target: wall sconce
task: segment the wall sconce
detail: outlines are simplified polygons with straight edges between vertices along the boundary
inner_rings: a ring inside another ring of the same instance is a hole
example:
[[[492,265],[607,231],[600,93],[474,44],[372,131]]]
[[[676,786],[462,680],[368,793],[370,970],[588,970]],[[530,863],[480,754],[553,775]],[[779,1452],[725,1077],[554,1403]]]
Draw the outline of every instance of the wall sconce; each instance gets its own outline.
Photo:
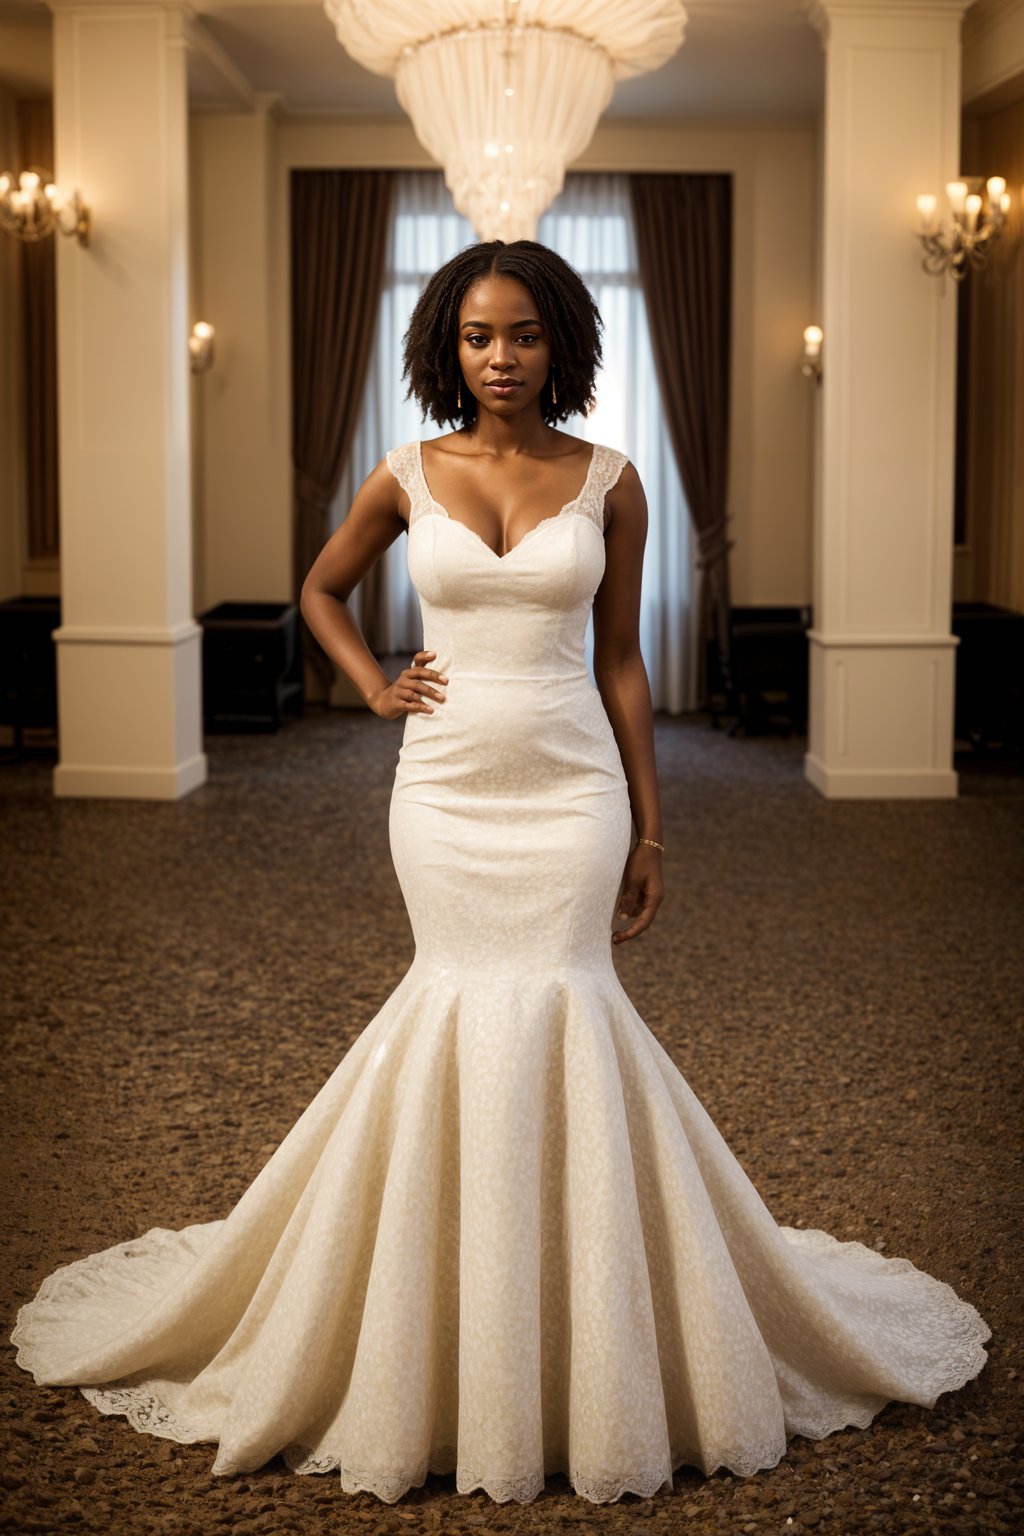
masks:
[[[58,230],[63,234],[76,236],[81,245],[88,247],[92,216],[76,190],[67,197],[53,182],[49,171],[37,166],[21,172],[15,188],[13,175],[8,172],[0,173],[0,227],[27,242],[37,241]]]
[[[214,343],[215,331],[212,325],[203,321],[198,321],[193,325],[189,340],[189,350],[191,371],[196,374],[206,371],[212,364],[214,357]]]
[[[1011,202],[1004,177],[992,176],[985,181],[981,176],[948,182],[945,189],[951,212],[942,222],[936,219],[937,198],[931,193],[917,196],[917,207],[921,223],[916,233],[924,248],[923,269],[933,275],[942,275],[948,271],[956,281],[963,281],[971,267],[981,268],[1000,237]],[[984,185],[986,197],[980,194]]]
[[[813,379],[816,385],[821,385],[823,375],[821,351],[823,340],[823,331],[819,326],[811,325],[805,328],[803,332],[804,351],[801,371],[805,377]]]

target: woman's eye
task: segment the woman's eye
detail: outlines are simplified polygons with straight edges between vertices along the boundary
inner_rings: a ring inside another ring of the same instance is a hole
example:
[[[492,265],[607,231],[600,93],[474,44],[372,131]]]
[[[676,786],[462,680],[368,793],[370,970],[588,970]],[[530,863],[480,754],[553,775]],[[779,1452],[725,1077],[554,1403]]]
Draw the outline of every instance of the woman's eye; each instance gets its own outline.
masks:
[[[465,339],[471,347],[478,348],[489,344],[491,338],[482,334],[470,334]],[[524,333],[515,338],[517,344],[524,343],[530,345],[536,343],[540,338],[534,333]]]

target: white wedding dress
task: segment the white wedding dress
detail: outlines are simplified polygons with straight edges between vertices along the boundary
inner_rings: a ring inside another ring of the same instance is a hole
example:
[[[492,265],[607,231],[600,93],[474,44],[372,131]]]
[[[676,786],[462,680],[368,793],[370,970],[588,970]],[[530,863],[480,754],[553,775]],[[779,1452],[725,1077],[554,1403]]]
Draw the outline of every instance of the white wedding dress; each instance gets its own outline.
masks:
[[[580,494],[501,557],[430,497],[416,442],[387,456],[411,503],[408,564],[423,605],[424,643],[449,681],[445,703],[407,716],[391,805],[391,848],[417,942],[413,965],[224,1220],[157,1229],[57,1269],[17,1315],[18,1363],[41,1383],[78,1385],[90,1403],[156,1436],[217,1443],[214,1475],[256,1470],[279,1452],[296,1473],[339,1471],[343,1488],[395,1501],[432,1471],[455,1472],[459,1492],[482,1487],[494,1500],[531,1500],[557,1470],[592,1502],[655,1493],[681,1464],[747,1476],[779,1462],[791,1434],[819,1439],[846,1425],[864,1426],[892,1398],[929,1407],[983,1369],[990,1330],[973,1305],[911,1263],[817,1231],[779,1227],[672,1060],[632,1007],[613,969],[610,931],[632,829],[627,787],[611,724],[584,665],[584,627],[605,566],[604,505],[625,457],[598,446]]]

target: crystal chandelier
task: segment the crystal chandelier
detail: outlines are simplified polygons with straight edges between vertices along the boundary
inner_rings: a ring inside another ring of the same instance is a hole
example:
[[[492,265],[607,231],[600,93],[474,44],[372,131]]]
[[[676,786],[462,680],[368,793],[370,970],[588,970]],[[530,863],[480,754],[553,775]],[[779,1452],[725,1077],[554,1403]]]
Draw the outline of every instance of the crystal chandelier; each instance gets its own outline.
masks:
[[[986,182],[981,178],[966,178],[948,183],[945,188],[950,210],[949,216],[941,223],[936,220],[937,198],[932,194],[921,194],[916,200],[922,225],[917,232],[924,251],[922,265],[930,274],[941,275],[948,271],[956,281],[962,281],[970,269],[982,267],[1001,234],[1011,202],[1004,177],[992,176]]]
[[[582,154],[611,98],[615,81],[658,69],[682,44],[687,12],[678,0],[324,0],[324,7],[345,50],[368,70],[395,78],[397,96],[425,150],[441,165],[456,208],[469,219],[481,239],[535,238],[538,219],[562,189],[566,166]]]

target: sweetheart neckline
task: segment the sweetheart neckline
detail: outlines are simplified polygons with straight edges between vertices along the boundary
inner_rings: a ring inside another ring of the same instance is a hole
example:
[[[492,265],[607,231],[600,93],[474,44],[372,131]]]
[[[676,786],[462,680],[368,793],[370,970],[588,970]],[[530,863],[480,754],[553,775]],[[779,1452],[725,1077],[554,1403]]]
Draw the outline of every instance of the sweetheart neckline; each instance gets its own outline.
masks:
[[[557,521],[582,500],[590,486],[597,456],[597,445],[593,445],[584,482],[579,492],[555,513],[548,515],[526,532],[520,540],[502,555],[495,551],[479,533],[468,524],[452,516],[446,507],[433,496],[425,474],[422,457],[422,441],[417,441],[416,461],[422,488],[428,500],[448,522],[464,529],[482,545],[494,559],[500,563],[508,559],[535,533],[546,525]]]
[[[499,556],[479,534],[467,524],[445,514],[443,508],[440,509],[441,514],[436,520],[463,531],[478,544],[499,564],[504,563],[527,541],[550,525],[574,519],[590,525],[604,543],[603,535],[591,516],[584,512],[571,510],[571,503],[567,503],[560,511],[545,518],[526,533],[516,545],[503,556]],[[432,515],[416,518],[407,531],[410,534],[418,527],[426,523]]]

